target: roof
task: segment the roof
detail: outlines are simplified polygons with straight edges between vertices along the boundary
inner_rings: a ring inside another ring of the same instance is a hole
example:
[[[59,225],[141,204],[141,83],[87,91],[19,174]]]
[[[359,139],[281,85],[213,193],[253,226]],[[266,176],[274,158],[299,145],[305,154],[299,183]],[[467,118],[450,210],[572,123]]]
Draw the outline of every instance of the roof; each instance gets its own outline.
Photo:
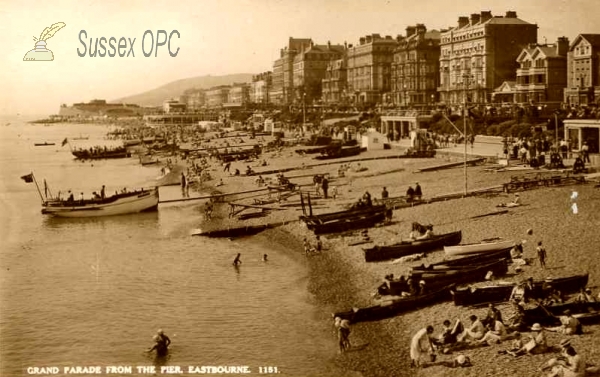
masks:
[[[504,81],[499,87],[494,90],[494,93],[500,93],[504,92],[506,93],[510,93],[514,91],[516,87],[516,81]]]
[[[485,24],[505,24],[526,25],[534,25],[530,23],[525,21],[518,18],[496,16],[486,21]]]
[[[594,47],[596,47],[600,48],[600,34],[579,34],[573,41],[570,45],[569,50],[570,51],[572,51],[575,45],[579,43],[581,39],[585,39],[588,42]]]

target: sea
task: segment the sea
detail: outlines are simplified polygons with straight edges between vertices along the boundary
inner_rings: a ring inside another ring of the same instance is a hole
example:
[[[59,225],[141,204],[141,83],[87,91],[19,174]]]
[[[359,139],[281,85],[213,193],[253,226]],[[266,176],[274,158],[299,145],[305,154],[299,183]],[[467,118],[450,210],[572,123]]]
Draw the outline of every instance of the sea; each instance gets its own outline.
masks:
[[[99,218],[77,219],[54,218],[41,213],[41,197],[48,188],[49,194],[66,196],[68,190],[88,196],[105,185],[107,195],[124,188],[132,189],[153,186],[160,175],[160,166],[143,166],[134,158],[80,162],[74,159],[69,148],[115,144],[106,138],[111,126],[87,124],[29,124],[24,116],[0,117],[0,376],[51,375],[95,375],[98,370],[104,375],[162,375],[169,371],[190,376],[202,366],[240,366],[254,374],[277,374],[283,376],[350,376],[335,362],[337,347],[331,321],[326,319],[325,310],[308,291],[309,271],[306,261],[296,257],[301,251],[273,243],[265,236],[236,239],[211,239],[190,235],[202,223],[201,201],[161,204],[156,212]],[[147,352],[159,328],[172,340],[168,357],[159,359]],[[179,187],[160,187],[161,200],[181,197]],[[231,261],[241,252],[242,266],[234,268]],[[36,182],[27,183],[19,177],[34,173]],[[211,375],[238,375],[221,368]],[[33,146],[44,142],[56,144],[48,146]],[[268,262],[261,261],[262,254],[268,254]],[[70,143],[61,145],[65,137]]]

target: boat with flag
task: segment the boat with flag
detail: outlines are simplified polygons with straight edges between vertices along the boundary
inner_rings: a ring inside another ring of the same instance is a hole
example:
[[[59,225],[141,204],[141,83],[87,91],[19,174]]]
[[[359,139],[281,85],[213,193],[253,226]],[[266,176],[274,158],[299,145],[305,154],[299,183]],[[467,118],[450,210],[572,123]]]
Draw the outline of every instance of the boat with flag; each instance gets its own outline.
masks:
[[[44,181],[44,196],[42,193],[33,173],[20,177],[27,183],[35,182],[39,194],[42,201],[42,213],[59,217],[96,217],[129,214],[156,210],[159,202],[159,187],[144,188],[131,191],[125,189],[111,196],[103,197],[97,193],[94,198],[85,198],[81,197],[76,199],[72,192],[67,198],[55,197],[52,194],[45,180]]]

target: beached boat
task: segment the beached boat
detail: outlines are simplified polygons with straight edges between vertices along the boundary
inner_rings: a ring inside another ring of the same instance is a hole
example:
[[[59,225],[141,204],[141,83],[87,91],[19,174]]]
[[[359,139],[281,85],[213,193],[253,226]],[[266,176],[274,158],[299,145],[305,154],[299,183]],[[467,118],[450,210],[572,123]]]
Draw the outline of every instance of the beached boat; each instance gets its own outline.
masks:
[[[535,323],[539,323],[543,326],[557,326],[562,325],[558,317],[564,315],[565,310],[570,310],[572,315],[579,320],[581,324],[592,324],[600,321],[600,302],[590,302],[582,303],[573,302],[547,306],[537,305],[537,307],[525,310],[525,314],[524,318],[526,323],[530,326]]]
[[[266,224],[265,225],[251,226],[244,226],[232,228],[221,229],[202,231],[194,233],[193,235],[210,237],[215,238],[226,238],[241,237],[253,235],[257,234],[271,227],[270,225]]]
[[[362,150],[360,145],[356,145],[354,146],[339,146],[341,147],[333,146],[335,147],[329,146],[324,149],[319,151],[321,154],[320,156],[316,156],[315,159],[321,160],[338,158],[354,156],[359,155]]]
[[[72,150],[72,154],[78,159],[105,159],[122,158],[131,157],[131,153],[124,147],[120,147],[113,149],[100,150],[95,151],[91,151],[87,149],[81,150]]]
[[[490,286],[480,287],[469,287],[457,288],[453,293],[454,305],[461,306],[476,305],[497,302],[501,302],[509,300],[511,293],[517,283],[512,283],[500,284],[498,283]],[[577,275],[559,278],[550,278],[543,280],[534,281],[533,286],[532,298],[544,298],[544,288],[549,286],[565,294],[575,293],[587,286],[589,278],[588,274]]]
[[[350,310],[334,313],[333,316],[348,320],[352,323],[371,321],[375,321],[393,317],[403,313],[427,306],[450,299],[450,290],[454,288],[454,285],[449,285],[434,291],[422,295],[412,296],[382,303],[378,305],[362,308],[354,308]]]
[[[482,253],[510,248],[514,247],[516,243],[514,241],[506,240],[508,241],[486,242],[476,243],[451,246],[445,246],[444,251],[447,255],[451,256],[456,255],[462,255],[475,254]]]
[[[387,260],[397,258],[408,255],[426,252],[433,250],[442,248],[444,246],[457,244],[461,241],[462,237],[461,231],[457,231],[435,236],[429,239],[410,241],[406,241],[397,244],[385,246],[376,246],[372,248],[363,249],[366,262],[379,261]]]
[[[460,258],[444,260],[439,262],[430,264],[426,266],[423,264],[420,266],[416,266],[411,268],[412,271],[434,271],[439,270],[454,269],[489,263],[496,260],[505,259],[509,259],[511,248],[486,253],[466,256]]]
[[[305,222],[309,230],[313,231],[315,235],[337,233],[349,230],[363,229],[372,227],[376,224],[385,221],[385,211],[380,211],[378,212],[368,213],[335,219],[324,222],[312,221]]]
[[[456,285],[472,283],[485,280],[488,274],[492,273],[495,276],[502,276],[508,271],[507,260],[497,260],[486,264],[474,266],[467,268],[450,269],[445,271],[412,271],[410,276],[407,277],[389,281],[387,287],[379,287],[378,293],[382,295],[401,295],[402,293],[411,291],[409,285],[408,278],[412,279],[413,282],[419,282],[423,281],[428,291],[435,291],[444,286],[452,284]]]
[[[104,199],[81,200],[74,200],[50,199],[43,202],[42,213],[60,217],[95,217],[128,214],[156,210],[159,202],[159,194],[158,187],[154,187],[150,189],[145,189],[122,193],[111,196]]]
[[[34,143],[34,146],[51,146],[55,145],[55,143],[51,143],[45,142],[43,143]]]
[[[71,139],[76,140],[88,140],[89,138],[89,136],[82,136],[81,133],[79,137],[74,137]]]

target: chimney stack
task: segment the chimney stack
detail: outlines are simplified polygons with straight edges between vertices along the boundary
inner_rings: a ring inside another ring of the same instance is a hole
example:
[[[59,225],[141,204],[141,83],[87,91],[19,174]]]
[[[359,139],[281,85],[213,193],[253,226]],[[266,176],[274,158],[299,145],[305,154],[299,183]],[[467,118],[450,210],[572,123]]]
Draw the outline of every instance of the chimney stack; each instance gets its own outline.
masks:
[[[360,46],[361,45],[365,44],[365,37],[360,37],[359,42],[360,42]]]
[[[417,24],[416,27],[416,33],[420,35],[423,34],[425,34],[427,30],[425,25],[423,24]]]
[[[569,40],[568,38],[563,36],[564,37],[559,37],[557,40],[556,47],[556,51],[559,56],[566,56],[568,51],[569,45]]]
[[[458,28],[462,28],[468,25],[469,23],[469,18],[465,16],[462,16],[458,18]]]
[[[327,43],[328,49],[331,49],[331,43],[329,40]]]
[[[480,23],[483,23],[489,20],[493,17],[491,11],[481,11],[480,14]]]
[[[365,41],[367,44],[372,42],[372,38],[373,39],[371,35],[367,35],[365,38]]]
[[[480,14],[475,13],[470,15],[470,19],[471,25],[475,25],[475,24],[479,23],[480,19]]]
[[[505,18],[517,18],[517,12],[515,11],[507,11],[505,15]]]

